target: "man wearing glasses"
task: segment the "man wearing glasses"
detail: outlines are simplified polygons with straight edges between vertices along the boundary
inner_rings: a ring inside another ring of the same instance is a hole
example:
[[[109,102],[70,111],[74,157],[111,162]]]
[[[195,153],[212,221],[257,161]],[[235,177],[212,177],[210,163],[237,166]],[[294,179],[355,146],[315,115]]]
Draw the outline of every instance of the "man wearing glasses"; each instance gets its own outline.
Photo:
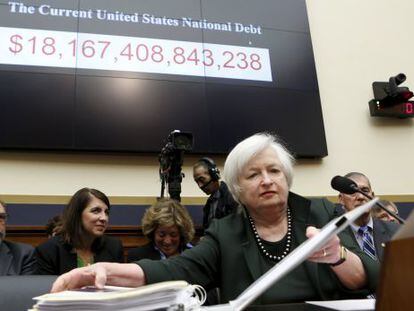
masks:
[[[4,202],[0,201],[0,276],[5,275],[23,275],[32,274],[35,268],[34,249],[32,246],[26,244],[7,241],[4,240],[6,235],[6,223],[8,215],[6,211],[6,206]]]
[[[378,206],[374,206],[372,209],[372,213],[374,217],[380,219],[384,221],[399,223],[399,220],[395,218],[387,213],[381,208]],[[386,200],[381,200],[380,203],[382,203],[385,207],[396,215],[398,216],[399,212],[397,206],[393,202]]]
[[[383,248],[385,247],[385,243],[389,241],[400,226],[395,223],[386,222],[372,217],[371,211],[364,214],[352,224],[350,226],[347,230],[352,230],[353,235],[361,248],[368,256],[375,260],[381,261],[383,256]],[[345,211],[349,211],[368,202],[368,199],[360,193],[357,192],[352,194],[339,193],[339,201]],[[361,191],[371,196],[374,196],[369,179],[364,174],[357,172],[352,172],[345,175],[345,177],[350,179],[355,182]]]

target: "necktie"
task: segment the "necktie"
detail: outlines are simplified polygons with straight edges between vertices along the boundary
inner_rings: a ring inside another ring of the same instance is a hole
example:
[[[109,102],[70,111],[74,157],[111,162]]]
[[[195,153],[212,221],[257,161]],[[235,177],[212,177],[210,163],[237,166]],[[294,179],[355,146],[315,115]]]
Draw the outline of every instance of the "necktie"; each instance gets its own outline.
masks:
[[[376,254],[375,247],[373,243],[373,241],[369,232],[369,230],[368,226],[362,226],[358,229],[358,233],[361,237],[363,242],[363,251],[369,256],[373,259],[375,260],[377,259]]]

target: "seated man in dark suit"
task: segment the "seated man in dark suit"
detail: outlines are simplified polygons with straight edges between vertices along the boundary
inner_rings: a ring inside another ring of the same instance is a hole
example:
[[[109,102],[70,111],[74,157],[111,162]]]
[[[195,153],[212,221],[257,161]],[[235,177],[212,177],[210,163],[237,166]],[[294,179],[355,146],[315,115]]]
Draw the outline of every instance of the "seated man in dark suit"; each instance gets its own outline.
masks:
[[[372,213],[367,213],[363,215],[352,224],[345,230],[351,230],[353,234],[361,249],[372,258],[381,262],[383,255],[383,248],[385,247],[385,243],[390,240],[399,227],[397,223],[386,222],[372,217]],[[369,200],[359,192],[352,194],[339,193],[339,201],[345,211],[349,211],[357,207],[362,205]],[[369,195],[374,196],[369,179],[364,174],[357,172],[350,172],[344,176],[352,180],[356,183],[360,190]]]
[[[34,249],[32,246],[26,244],[20,243],[16,243],[4,240],[6,233],[6,225],[7,217],[6,206],[4,202],[0,201],[0,275],[25,275],[32,274],[35,268]]]

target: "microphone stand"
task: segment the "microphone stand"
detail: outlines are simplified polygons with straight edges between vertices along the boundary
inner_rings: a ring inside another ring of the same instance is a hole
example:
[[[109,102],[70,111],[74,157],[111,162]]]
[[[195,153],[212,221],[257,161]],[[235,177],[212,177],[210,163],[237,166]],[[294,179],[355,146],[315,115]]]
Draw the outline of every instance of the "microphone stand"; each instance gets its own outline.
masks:
[[[376,204],[377,205],[383,210],[391,216],[398,220],[401,223],[399,224],[404,224],[405,222],[403,219],[396,214],[387,209],[381,202],[377,201]],[[350,186],[354,191],[359,193],[371,200],[373,199],[373,197],[367,194],[358,188],[355,184],[351,184]]]

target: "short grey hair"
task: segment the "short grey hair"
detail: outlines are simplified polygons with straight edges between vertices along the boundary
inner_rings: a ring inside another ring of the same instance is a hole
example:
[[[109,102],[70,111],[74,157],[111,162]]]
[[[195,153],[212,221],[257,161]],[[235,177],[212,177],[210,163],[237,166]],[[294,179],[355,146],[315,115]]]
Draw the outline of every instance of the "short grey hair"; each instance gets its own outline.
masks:
[[[344,175],[345,178],[351,178],[351,179],[355,177],[358,178],[358,177],[366,179],[367,182],[371,190],[372,190],[372,188],[369,178],[364,174],[363,173],[354,171],[355,172],[350,172]]]
[[[235,146],[228,155],[224,165],[224,179],[228,185],[230,191],[237,202],[241,203],[239,199],[242,190],[239,184],[239,177],[243,168],[253,157],[269,147],[274,149],[282,165],[282,170],[287,180],[288,185],[290,190],[293,179],[293,170],[294,158],[277,136],[267,133],[259,133],[245,139]]]

